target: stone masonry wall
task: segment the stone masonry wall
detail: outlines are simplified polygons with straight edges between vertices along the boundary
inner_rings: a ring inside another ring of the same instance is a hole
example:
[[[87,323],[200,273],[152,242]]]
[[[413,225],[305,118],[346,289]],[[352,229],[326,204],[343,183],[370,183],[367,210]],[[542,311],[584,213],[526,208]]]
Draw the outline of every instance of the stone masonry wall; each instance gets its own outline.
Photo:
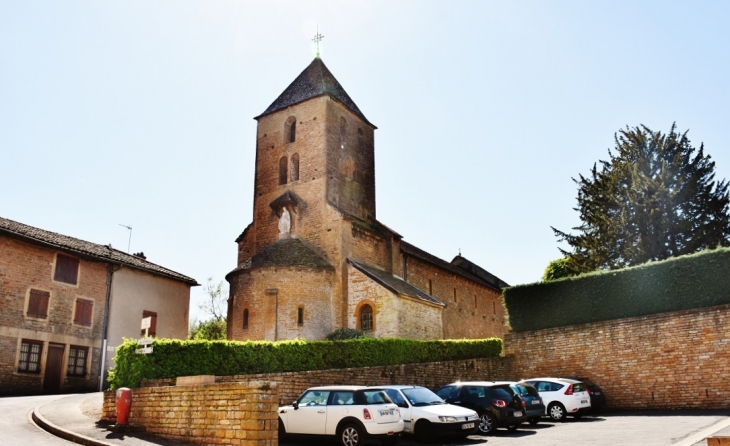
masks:
[[[105,263],[88,260],[54,249],[0,235],[0,395],[25,395],[42,393],[47,369],[47,356],[50,343],[62,344],[64,348],[63,361],[60,367],[60,388],[65,391],[92,391],[98,384],[99,358],[106,292],[107,267]],[[22,340],[41,341],[43,345],[40,361],[41,373],[21,373],[17,371]],[[77,284],[70,284],[54,280],[55,263],[59,252],[79,259]],[[66,377],[69,349],[71,345],[88,348],[86,375],[82,377]],[[30,289],[45,291],[50,294],[46,318],[28,316]],[[74,312],[76,299],[93,300],[93,313],[90,327],[74,324]]]
[[[133,389],[129,422],[133,425],[142,425],[148,433],[175,440],[207,445],[274,446],[278,445],[277,388],[275,383],[256,381],[233,383],[185,386],[152,387]],[[114,408],[115,392],[109,391],[104,393],[103,419],[107,421],[115,421],[116,417]]]
[[[443,337],[447,339],[502,337],[508,330],[505,324],[505,312],[501,293],[478,284],[412,256],[407,256],[407,281],[435,297],[446,305],[442,313]]]
[[[510,358],[517,378],[528,378],[540,376],[588,376],[605,391],[608,407],[626,409],[725,409],[730,406],[730,385],[727,378],[730,374],[730,305],[712,307],[528,332],[512,332],[505,336],[505,354]]]

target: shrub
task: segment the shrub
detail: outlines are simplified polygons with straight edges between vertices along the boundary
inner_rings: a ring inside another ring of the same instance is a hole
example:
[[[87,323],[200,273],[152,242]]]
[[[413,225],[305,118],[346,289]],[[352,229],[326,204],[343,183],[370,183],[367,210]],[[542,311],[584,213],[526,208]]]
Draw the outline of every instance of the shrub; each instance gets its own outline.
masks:
[[[361,330],[343,327],[338,329],[326,336],[326,339],[330,341],[338,341],[350,339],[355,339],[364,337],[367,335]]]

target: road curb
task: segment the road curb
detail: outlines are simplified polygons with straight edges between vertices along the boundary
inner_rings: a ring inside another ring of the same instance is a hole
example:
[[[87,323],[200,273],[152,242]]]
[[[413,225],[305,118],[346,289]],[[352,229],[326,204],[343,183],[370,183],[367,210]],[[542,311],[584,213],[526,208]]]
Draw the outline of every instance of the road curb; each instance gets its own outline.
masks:
[[[56,436],[67,440],[73,443],[88,446],[116,446],[112,444],[87,437],[59,427],[47,420],[40,412],[41,406],[34,408],[31,417],[35,424],[42,429]]]

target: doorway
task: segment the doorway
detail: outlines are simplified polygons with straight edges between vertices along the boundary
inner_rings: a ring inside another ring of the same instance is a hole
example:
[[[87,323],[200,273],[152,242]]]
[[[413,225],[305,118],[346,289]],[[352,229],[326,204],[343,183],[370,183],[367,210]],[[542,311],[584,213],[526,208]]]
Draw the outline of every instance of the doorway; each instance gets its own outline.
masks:
[[[43,384],[43,393],[57,393],[60,391],[62,374],[63,360],[65,348],[65,344],[58,344],[50,343],[49,345],[46,362]]]

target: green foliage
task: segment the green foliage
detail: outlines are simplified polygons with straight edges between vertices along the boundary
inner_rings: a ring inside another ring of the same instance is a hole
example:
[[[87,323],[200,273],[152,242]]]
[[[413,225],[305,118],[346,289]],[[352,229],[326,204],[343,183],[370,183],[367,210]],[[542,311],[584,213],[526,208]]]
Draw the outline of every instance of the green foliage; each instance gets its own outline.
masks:
[[[705,154],[703,145],[697,150],[691,144],[686,132],[679,134],[673,124],[669,133],[655,132],[644,126],[620,130],[615,137],[615,150],[609,152],[609,161],[600,161],[600,169],[594,164],[589,177],[580,176],[579,180],[574,180],[578,185],[578,209],[582,224],[574,228],[579,234],[572,235],[553,228],[555,236],[571,245],[572,251],[560,250],[571,260],[567,267],[572,275],[602,269],[616,269],[696,252],[706,249],[730,245],[730,224],[728,183],[724,180],[717,183],[714,178],[715,163]]]
[[[505,289],[503,293],[511,328],[516,331],[533,330],[586,323],[718,305],[730,303],[730,248],[721,248],[616,271],[600,271],[556,281],[517,286]]]
[[[350,339],[356,339],[361,338],[366,336],[365,332],[361,330],[357,329],[341,327],[326,336],[326,339],[330,341],[338,341]]]
[[[571,271],[569,267],[570,259],[565,257],[558,259],[554,260],[549,263],[542,277],[542,281],[551,281],[571,276]]]
[[[502,349],[502,340],[497,338],[474,340],[453,340],[423,341],[393,338],[379,339],[366,337],[336,342],[295,340],[274,342],[264,341],[212,341],[155,339],[152,354],[146,355],[134,354],[138,347],[135,340],[128,339],[118,347],[115,359],[116,365],[109,375],[111,388],[128,387],[138,387],[143,379],[158,379],[197,375],[231,375],[332,369],[479,358],[500,356]]]
[[[189,339],[196,340],[225,340],[227,337],[227,323],[225,319],[221,320],[211,319],[212,320],[197,322],[190,328]]]

